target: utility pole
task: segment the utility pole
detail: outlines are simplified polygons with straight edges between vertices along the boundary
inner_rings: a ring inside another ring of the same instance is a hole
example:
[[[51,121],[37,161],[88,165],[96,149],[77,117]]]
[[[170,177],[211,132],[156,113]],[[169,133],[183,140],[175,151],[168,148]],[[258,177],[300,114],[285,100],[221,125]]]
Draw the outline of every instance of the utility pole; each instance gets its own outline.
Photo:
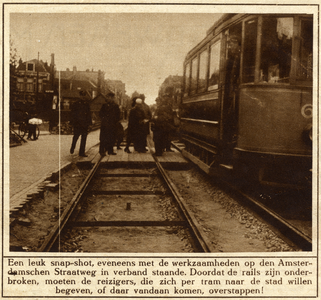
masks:
[[[39,51],[38,54],[38,58],[36,68],[37,68],[37,72],[36,87],[36,109],[38,109],[39,105],[38,101],[38,97],[39,81]]]

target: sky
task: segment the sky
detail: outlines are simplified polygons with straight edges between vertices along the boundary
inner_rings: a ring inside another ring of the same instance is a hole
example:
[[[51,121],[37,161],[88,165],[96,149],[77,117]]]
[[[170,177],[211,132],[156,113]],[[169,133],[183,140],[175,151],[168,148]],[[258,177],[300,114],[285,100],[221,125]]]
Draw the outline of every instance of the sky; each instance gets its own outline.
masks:
[[[206,36],[206,32],[222,14],[210,13],[142,13],[138,12],[132,13],[46,13],[10,13],[10,34],[13,45],[17,50],[17,55],[25,61],[37,58],[39,53],[39,58],[50,63],[52,53],[54,53],[56,69],[61,70],[72,69],[75,65],[79,71],[92,70],[105,72],[105,79],[120,80],[126,85],[126,95],[131,96],[134,91],[145,94],[147,104],[153,104],[158,94],[159,87],[169,75],[183,75],[183,62],[187,53]]]

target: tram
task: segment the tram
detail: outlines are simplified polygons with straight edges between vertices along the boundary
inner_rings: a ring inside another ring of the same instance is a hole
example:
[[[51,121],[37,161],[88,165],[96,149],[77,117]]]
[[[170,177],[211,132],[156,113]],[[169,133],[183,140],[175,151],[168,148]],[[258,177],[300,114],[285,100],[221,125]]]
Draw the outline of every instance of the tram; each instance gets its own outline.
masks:
[[[184,70],[183,90],[180,105],[181,127],[182,138],[186,147],[182,153],[209,174],[227,172],[245,178],[249,177],[267,184],[300,184],[311,183],[312,161],[312,122],[313,16],[308,14],[224,14],[207,32],[206,37],[187,53],[183,66]]]

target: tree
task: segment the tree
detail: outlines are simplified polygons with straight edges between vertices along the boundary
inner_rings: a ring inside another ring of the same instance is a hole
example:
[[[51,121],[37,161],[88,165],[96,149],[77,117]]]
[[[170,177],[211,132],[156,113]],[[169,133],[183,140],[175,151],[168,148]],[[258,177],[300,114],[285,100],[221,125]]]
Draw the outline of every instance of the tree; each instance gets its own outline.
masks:
[[[17,67],[18,61],[18,57],[17,50],[14,46],[14,44],[11,38],[11,35],[10,37],[10,65],[15,66],[13,67]]]
[[[17,87],[16,72],[16,68],[18,65],[18,57],[17,50],[14,46],[14,44],[10,35],[10,109],[14,108],[14,99],[17,92]]]

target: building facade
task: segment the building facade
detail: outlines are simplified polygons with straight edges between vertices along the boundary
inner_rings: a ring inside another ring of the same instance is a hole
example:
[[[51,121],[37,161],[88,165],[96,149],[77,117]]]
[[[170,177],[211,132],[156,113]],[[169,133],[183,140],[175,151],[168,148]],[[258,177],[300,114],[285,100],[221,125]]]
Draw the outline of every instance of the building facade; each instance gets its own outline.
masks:
[[[29,111],[32,106],[40,117],[45,118],[48,109],[50,109],[54,94],[54,54],[51,55],[51,64],[49,65],[41,60],[35,59],[24,62],[21,59],[15,71],[15,81],[16,85],[14,93],[12,93],[10,101],[11,105],[10,109]]]

